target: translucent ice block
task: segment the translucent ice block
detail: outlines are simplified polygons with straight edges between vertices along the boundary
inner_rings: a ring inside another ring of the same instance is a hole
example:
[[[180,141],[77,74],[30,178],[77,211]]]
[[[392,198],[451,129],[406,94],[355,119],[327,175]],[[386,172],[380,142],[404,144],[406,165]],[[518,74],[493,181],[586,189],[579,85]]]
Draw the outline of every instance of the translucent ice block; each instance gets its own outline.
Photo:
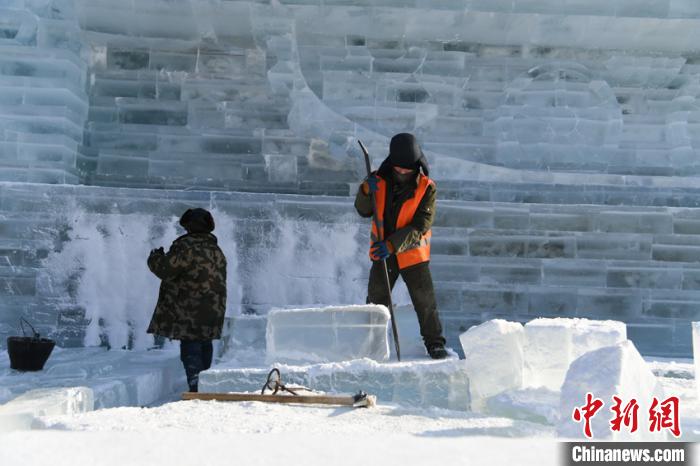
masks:
[[[492,320],[471,328],[459,336],[465,356],[465,364],[470,381],[470,390],[472,409],[478,411],[484,408],[485,399],[506,390],[521,388],[523,373],[523,347],[525,335],[522,324],[503,320]]]
[[[387,363],[380,363],[367,359],[332,363],[305,365],[277,365],[282,377],[282,382],[288,385],[301,385],[316,391],[337,394],[353,394],[361,390],[377,397],[379,403],[394,403],[407,405],[412,408],[423,407],[432,407],[466,411],[469,407],[469,381],[462,361],[454,359],[436,361],[427,359]],[[241,368],[234,365],[221,365],[200,373],[199,388],[201,392],[259,392],[265,381],[269,368]]]
[[[286,362],[290,363],[309,362],[328,362],[367,358],[379,361],[389,360],[389,349],[387,337],[387,327],[389,319],[389,313],[386,307],[378,305],[361,305],[318,308],[273,310],[268,315],[266,339],[267,343],[267,362]]]
[[[627,340],[614,346],[605,347],[585,354],[571,364],[562,387],[560,407],[561,417],[557,430],[560,436],[570,438],[584,438],[584,424],[574,421],[572,416],[575,408],[586,405],[588,392],[605,403],[596,416],[591,419],[593,439],[617,441],[631,440],[638,441],[665,440],[666,431],[650,433],[648,426],[649,411],[654,396],[661,402],[664,398],[663,390],[659,382],[632,342]],[[618,396],[622,401],[621,410],[633,399],[637,400],[640,427],[633,434],[623,424],[619,432],[610,430],[610,422],[614,415],[610,410],[614,405],[613,396]]]
[[[605,346],[613,345],[626,340],[626,328],[624,323],[616,321],[595,321],[584,319],[570,319],[562,318],[548,319],[540,318],[529,322],[525,325],[524,374],[523,381],[525,386],[534,387],[542,386],[554,390],[559,390],[570,364],[579,356],[589,351]]]
[[[94,409],[94,399],[93,390],[87,387],[73,387],[69,388],[56,388],[32,390],[0,406],[0,432],[19,429],[30,429],[35,418],[40,416],[73,414],[91,411]]]

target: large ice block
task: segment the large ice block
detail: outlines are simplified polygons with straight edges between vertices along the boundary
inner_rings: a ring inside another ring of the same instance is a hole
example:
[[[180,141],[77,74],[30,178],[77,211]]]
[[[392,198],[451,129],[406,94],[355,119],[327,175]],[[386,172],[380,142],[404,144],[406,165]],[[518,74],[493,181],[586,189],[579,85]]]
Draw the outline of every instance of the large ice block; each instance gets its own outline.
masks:
[[[389,312],[385,306],[377,305],[357,305],[353,306],[333,306],[321,308],[291,309],[274,309],[268,314],[266,338],[267,344],[267,361],[271,363],[278,362],[294,363],[317,362],[330,362],[366,358],[384,362],[389,359],[389,349],[387,335]]]
[[[605,403],[591,419],[591,428],[593,439],[619,441],[631,440],[638,441],[655,441],[666,440],[666,431],[650,432],[648,422],[649,412],[654,396],[660,402],[664,400],[664,393],[660,383],[631,341],[627,340],[612,346],[604,347],[585,354],[571,364],[562,387],[560,407],[561,418],[557,430],[560,436],[568,438],[584,438],[584,423],[574,421],[573,416],[574,409],[586,405],[588,392]],[[638,429],[633,433],[623,424],[619,432],[611,430],[610,421],[615,417],[611,409],[614,405],[613,395],[619,397],[622,401],[621,410],[634,398],[638,404]]]
[[[283,383],[290,385],[301,385],[316,391],[338,394],[353,394],[361,390],[376,396],[379,403],[395,403],[413,407],[431,407],[465,411],[469,409],[469,380],[462,361],[454,359],[436,361],[428,359],[387,363],[381,363],[368,359],[350,361],[307,365],[276,365],[281,373]],[[199,390],[203,392],[260,392],[270,368],[242,368],[231,362],[200,373],[199,380]]]
[[[555,391],[560,389],[570,364],[580,355],[601,347],[613,345],[622,341],[626,340],[626,328],[624,323],[616,321],[598,321],[583,319],[553,318],[555,319],[541,318],[528,322],[525,326],[524,371],[523,382],[526,387],[545,387]]]
[[[9,360],[0,358],[0,404],[36,389],[67,389],[73,387],[85,387],[90,390],[95,409],[123,406],[141,406],[150,405],[173,397],[186,388],[185,375],[175,347],[169,350],[129,351],[109,350],[102,348],[79,348],[65,349],[56,347],[42,372],[19,372],[9,369]]]
[[[460,339],[465,357],[465,366],[470,382],[470,393],[472,409],[479,412],[485,408],[486,399],[503,391],[520,388],[523,380],[523,350],[525,334],[522,324],[498,319],[472,327],[460,335]]]
[[[21,429],[29,429],[36,418],[40,416],[73,414],[91,411],[94,409],[94,397],[92,389],[85,387],[72,387],[66,388],[34,389],[0,406],[0,432]]]

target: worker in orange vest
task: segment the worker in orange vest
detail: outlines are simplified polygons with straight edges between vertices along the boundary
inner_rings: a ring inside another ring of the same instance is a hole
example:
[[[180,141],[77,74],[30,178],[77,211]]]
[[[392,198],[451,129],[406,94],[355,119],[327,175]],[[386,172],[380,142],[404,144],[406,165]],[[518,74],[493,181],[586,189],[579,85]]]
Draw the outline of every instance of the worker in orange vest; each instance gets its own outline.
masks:
[[[408,133],[399,133],[391,139],[389,156],[385,159],[378,170],[374,172],[361,184],[355,199],[355,208],[362,217],[371,217],[374,213],[370,194],[374,192],[377,208],[377,220],[380,229],[372,222],[370,257],[373,261],[369,276],[367,303],[388,305],[389,298],[380,261],[385,259],[392,290],[399,275],[404,279],[419,321],[421,335],[429,355],[434,359],[444,359],[447,355],[441,324],[438,314],[433,283],[429,267],[431,228],[435,216],[436,194],[435,182],[428,177],[429,171],[427,161],[415,137]]]

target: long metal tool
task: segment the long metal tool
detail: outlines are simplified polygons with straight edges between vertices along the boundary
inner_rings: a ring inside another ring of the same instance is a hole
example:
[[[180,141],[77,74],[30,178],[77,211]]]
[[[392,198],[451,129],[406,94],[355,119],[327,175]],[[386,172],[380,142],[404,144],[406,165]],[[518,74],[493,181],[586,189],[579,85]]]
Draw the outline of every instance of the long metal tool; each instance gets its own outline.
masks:
[[[380,260],[383,273],[388,299],[388,308],[390,312],[392,331],[395,347],[398,361],[401,360],[399,339],[397,327],[391,295],[391,288],[386,261],[385,259]],[[374,193],[370,193],[373,207],[373,220],[378,236],[378,242],[384,239],[378,220],[377,205],[376,198]],[[362,142],[358,139],[358,143],[364,155],[367,174],[368,177],[372,174],[369,154],[366,148]]]

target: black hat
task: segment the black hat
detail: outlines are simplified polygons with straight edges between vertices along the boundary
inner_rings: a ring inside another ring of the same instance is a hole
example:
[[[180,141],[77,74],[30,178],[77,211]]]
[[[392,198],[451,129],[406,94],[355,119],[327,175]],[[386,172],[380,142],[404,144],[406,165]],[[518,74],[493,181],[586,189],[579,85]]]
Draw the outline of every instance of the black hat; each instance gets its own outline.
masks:
[[[388,160],[392,165],[409,169],[415,169],[422,168],[425,175],[428,175],[429,170],[427,161],[414,135],[407,133],[399,133],[392,137],[390,144],[390,151]]]
[[[187,233],[209,233],[213,231],[215,227],[214,220],[210,212],[202,208],[196,208],[194,209],[189,209],[184,213],[180,219],[179,224],[189,232]]]

